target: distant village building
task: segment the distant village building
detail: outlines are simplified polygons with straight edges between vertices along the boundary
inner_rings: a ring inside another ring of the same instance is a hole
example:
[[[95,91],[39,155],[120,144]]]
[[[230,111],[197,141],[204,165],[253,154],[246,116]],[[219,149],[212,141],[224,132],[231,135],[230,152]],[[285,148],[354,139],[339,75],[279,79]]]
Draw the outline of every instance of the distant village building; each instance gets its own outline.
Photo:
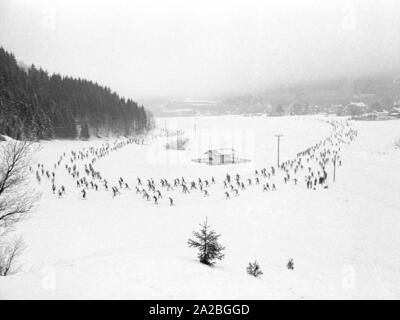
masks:
[[[345,114],[353,116],[358,115],[360,115],[367,112],[368,111],[368,107],[365,103],[361,102],[352,102],[345,106],[344,111]]]
[[[352,119],[357,120],[369,120],[373,121],[386,120],[400,119],[400,108],[392,107],[394,108],[388,109],[390,110],[374,111],[365,113],[353,116],[352,115]]]
[[[341,104],[333,104],[326,108],[326,113],[329,115],[336,115],[340,116],[343,115],[344,106]]]
[[[400,107],[394,107],[390,110],[389,115],[394,118],[400,119]]]

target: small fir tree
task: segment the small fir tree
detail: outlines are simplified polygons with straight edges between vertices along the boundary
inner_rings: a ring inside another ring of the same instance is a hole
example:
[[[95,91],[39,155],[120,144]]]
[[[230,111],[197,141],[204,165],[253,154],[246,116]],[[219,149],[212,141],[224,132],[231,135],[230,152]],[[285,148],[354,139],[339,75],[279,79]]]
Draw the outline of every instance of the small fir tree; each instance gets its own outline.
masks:
[[[199,251],[198,257],[201,263],[211,266],[214,266],[216,260],[222,260],[225,255],[221,253],[225,248],[218,243],[219,236],[215,231],[210,229],[210,227],[207,223],[207,217],[206,221],[200,225],[201,228],[199,232],[193,232],[194,238],[196,239],[189,239],[188,242],[189,247],[193,247],[198,249]]]

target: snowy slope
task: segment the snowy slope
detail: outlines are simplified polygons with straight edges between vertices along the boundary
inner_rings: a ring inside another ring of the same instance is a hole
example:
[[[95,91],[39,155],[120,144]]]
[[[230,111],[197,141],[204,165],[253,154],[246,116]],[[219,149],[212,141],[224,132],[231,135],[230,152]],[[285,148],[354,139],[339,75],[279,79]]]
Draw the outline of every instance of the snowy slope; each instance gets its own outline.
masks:
[[[227,172],[251,176],[255,170],[276,165],[276,134],[281,132],[281,160],[293,158],[297,153],[329,136],[332,127],[316,117],[288,117],[280,118],[221,116],[160,120],[158,126],[183,129],[191,141],[189,151],[164,150],[165,137],[154,137],[149,145],[128,145],[97,161],[94,166],[115,186],[120,176],[129,182],[131,190],[124,190],[114,199],[111,192],[88,190],[87,200],[83,200],[72,179],[60,165],[56,172],[56,184],[66,186],[67,194],[60,199],[51,192],[50,183],[44,179],[38,187],[44,193],[39,206],[29,218],[18,225],[18,230],[28,246],[20,260],[23,265],[21,272],[0,279],[0,298],[44,298],[179,299],[220,298],[229,299],[400,298],[400,239],[397,234],[400,229],[400,151],[393,146],[400,135],[399,121],[350,123],[359,133],[355,142],[342,148],[343,165],[337,170],[336,183],[332,184],[332,166],[328,166],[328,189],[308,190],[302,182],[298,185],[282,183],[281,177],[275,177],[278,191],[263,193],[261,185],[249,187],[238,196],[225,201],[222,180]],[[185,195],[176,189],[165,194],[159,205],[144,200],[133,190],[138,176],[144,181],[152,176],[157,184],[160,178],[172,179],[183,176],[187,180],[216,178],[217,184],[210,186],[210,197],[203,197],[198,191]],[[210,224],[221,236],[220,240],[226,248],[225,258],[212,269],[197,262],[195,250],[187,247],[186,241],[207,215]],[[253,160],[243,165],[210,166],[190,161],[210,147],[234,146],[241,155]],[[61,141],[43,142],[37,161],[50,170],[63,152],[101,145],[104,141]],[[264,273],[260,279],[251,278],[245,271],[247,263],[257,259]],[[285,265],[290,257],[294,259],[295,270],[288,270]],[[167,196],[173,196],[176,206],[169,207]],[[33,176],[32,183],[37,184]]]

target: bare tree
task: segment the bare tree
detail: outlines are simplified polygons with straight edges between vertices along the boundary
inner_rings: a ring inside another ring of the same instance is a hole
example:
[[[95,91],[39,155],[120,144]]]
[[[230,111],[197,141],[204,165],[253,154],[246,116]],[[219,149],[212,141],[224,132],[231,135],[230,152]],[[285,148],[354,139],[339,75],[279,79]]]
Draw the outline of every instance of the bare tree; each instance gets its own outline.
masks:
[[[21,141],[10,140],[0,143],[0,275],[5,275],[9,273],[16,258],[24,248],[22,240],[14,240],[9,243],[4,241],[5,237],[12,229],[15,224],[23,219],[32,209],[39,198],[39,194],[29,187],[29,170],[35,148],[33,143],[26,141]]]
[[[2,143],[0,147],[0,228],[6,228],[21,220],[32,208],[38,198],[38,194],[31,189],[28,182],[29,169],[32,159],[32,155],[35,150],[33,143],[25,141],[18,141],[12,140]]]
[[[19,238],[12,241],[5,246],[0,247],[0,276],[6,276],[11,273],[18,271],[19,266],[17,264],[17,258],[22,252],[25,248],[25,244],[21,238]]]

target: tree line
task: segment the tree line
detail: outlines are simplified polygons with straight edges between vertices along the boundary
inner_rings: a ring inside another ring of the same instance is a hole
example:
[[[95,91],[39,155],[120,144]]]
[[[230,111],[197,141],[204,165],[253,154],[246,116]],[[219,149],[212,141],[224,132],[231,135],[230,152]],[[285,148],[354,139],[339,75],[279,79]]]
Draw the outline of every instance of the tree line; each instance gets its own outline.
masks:
[[[50,75],[45,71],[33,65],[29,67],[21,67],[14,56],[0,47],[0,133],[16,139],[41,139],[64,138],[68,139],[87,138],[91,135],[103,136],[140,134],[151,128],[153,124],[152,115],[142,106],[130,99],[126,99],[113,92],[109,88],[84,79],[75,79],[71,77],[54,74]]]

